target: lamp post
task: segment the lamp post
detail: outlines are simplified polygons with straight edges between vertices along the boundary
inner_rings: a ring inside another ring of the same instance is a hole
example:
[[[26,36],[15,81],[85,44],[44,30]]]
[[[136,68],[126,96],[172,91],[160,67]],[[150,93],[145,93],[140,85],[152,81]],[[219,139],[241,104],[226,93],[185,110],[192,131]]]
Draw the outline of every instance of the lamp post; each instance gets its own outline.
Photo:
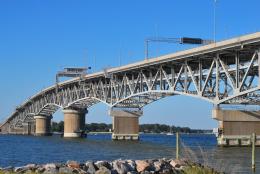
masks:
[[[214,37],[214,42],[216,42],[216,10],[217,0],[214,0],[214,17],[213,21],[214,19],[214,25],[213,23],[214,27],[213,25],[214,29],[213,33]]]

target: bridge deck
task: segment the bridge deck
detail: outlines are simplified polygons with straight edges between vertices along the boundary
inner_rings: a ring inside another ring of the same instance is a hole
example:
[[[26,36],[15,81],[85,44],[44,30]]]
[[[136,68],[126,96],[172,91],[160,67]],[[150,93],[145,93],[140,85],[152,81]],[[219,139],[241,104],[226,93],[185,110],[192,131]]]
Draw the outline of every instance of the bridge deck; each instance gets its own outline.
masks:
[[[186,50],[177,52],[172,54],[168,54],[160,57],[152,58],[131,64],[113,68],[107,70],[107,74],[123,74],[126,72],[130,72],[134,70],[138,71],[138,70],[161,65],[162,64],[168,64],[166,63],[174,61],[182,63],[186,60],[190,60],[195,58],[202,57],[208,54],[212,54],[218,52],[223,52],[236,49],[242,51],[244,46],[250,47],[254,47],[254,49],[259,49],[260,41],[260,32],[259,32],[239,37],[223,41]],[[45,93],[55,90],[56,86],[54,85],[41,91],[35,95],[30,98],[17,108],[17,109],[3,124],[3,125],[9,121],[14,117],[18,110],[24,107],[30,103],[34,99],[40,96]],[[85,76],[85,80],[97,79],[101,77],[103,78],[106,72],[96,72],[98,73],[89,74]],[[68,80],[64,82],[59,83],[60,88],[61,87],[72,84],[80,79],[75,77],[74,79]],[[209,67],[212,62],[207,62]],[[197,66],[196,64],[192,66]]]
[[[255,33],[238,37],[222,41],[206,45],[178,52],[157,57],[153,58],[149,58],[149,59],[130,64],[119,67],[112,68],[107,70],[107,73],[115,73],[129,71],[139,68],[144,68],[152,65],[159,64],[170,61],[184,59],[200,55],[219,51],[224,50],[235,47],[240,47],[244,45],[257,43],[260,44],[260,32]],[[101,77],[105,76],[103,71],[94,73],[85,76],[86,79],[96,78],[101,76]],[[69,80],[59,83],[60,86],[79,80],[79,78],[74,78]],[[40,92],[42,92],[47,91],[56,87],[54,85]],[[35,96],[38,95],[37,93]]]

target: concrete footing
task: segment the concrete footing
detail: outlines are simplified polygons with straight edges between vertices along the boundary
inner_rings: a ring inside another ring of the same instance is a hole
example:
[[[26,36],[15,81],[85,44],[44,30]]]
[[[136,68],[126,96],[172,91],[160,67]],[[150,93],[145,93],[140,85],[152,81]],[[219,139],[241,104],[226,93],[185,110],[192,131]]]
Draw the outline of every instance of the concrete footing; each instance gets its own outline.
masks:
[[[219,146],[229,147],[236,146],[250,146],[252,145],[251,136],[238,136],[240,135],[232,136],[228,136],[222,135],[217,138],[217,142]],[[256,136],[256,140],[255,144],[256,146],[260,146],[260,136]]]
[[[136,111],[118,110],[110,110],[109,113],[110,116],[112,116],[113,122],[113,128],[112,139],[115,140],[138,140],[139,138],[139,117],[143,114],[142,111]]]
[[[79,110],[69,109],[65,109],[63,110],[64,116],[64,137],[71,138],[73,138],[82,137],[84,133],[85,127],[85,115],[87,112],[87,110]]]
[[[217,120],[219,121],[219,132],[217,140],[219,146],[250,146],[251,144],[251,137],[252,133],[255,133],[257,137],[256,138],[256,145],[260,146],[260,112],[245,111],[237,110],[228,110],[214,109],[212,112],[212,117]]]
[[[35,122],[35,135],[38,136],[48,136],[52,135],[51,130],[51,122],[52,116],[34,116]]]

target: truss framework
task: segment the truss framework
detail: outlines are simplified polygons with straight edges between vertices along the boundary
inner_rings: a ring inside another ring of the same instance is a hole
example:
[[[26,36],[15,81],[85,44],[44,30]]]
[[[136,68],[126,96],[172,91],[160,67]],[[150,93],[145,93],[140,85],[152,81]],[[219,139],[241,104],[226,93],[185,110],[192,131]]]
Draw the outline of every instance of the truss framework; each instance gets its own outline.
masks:
[[[234,47],[218,51],[206,53],[181,59],[170,59],[164,62],[124,71],[105,73],[101,76],[73,80],[69,83],[60,85],[58,90],[54,87],[50,88],[28,100],[22,107],[18,107],[7,121],[13,127],[18,127],[22,125],[21,123],[33,120],[33,115],[43,115],[50,116],[56,112],[59,108],[74,108],[79,109],[88,108],[100,102],[107,104],[111,108],[115,107],[120,108],[141,108],[153,102],[168,96],[179,95],[184,95],[203,99],[216,105],[223,104],[251,104],[259,105],[260,101],[260,85],[259,81],[260,67],[260,56],[259,45],[254,45],[246,45]]]

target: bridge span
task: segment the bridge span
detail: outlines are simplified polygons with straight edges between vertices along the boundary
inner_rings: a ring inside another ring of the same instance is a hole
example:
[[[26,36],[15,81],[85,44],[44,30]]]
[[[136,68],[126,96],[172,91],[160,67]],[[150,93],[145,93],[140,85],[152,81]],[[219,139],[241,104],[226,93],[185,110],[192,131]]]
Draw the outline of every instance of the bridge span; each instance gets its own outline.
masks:
[[[219,145],[250,145],[250,136],[253,132],[258,135],[257,144],[260,145],[260,113],[256,111],[223,110],[220,106],[225,105],[231,106],[236,104],[259,105],[260,101],[259,97],[260,83],[260,32],[255,33],[174,53],[115,68],[108,69],[107,71],[88,74],[82,78],[75,78],[52,86],[38,93],[18,107],[6,120],[0,127],[1,133],[20,134],[51,135],[50,131],[52,115],[59,109],[62,109],[64,116],[64,137],[80,137],[84,129],[85,117],[90,107],[100,102],[104,103],[110,107],[109,113],[113,121],[113,139],[139,139],[139,117],[143,115],[142,108],[150,103],[169,96],[182,95],[199,98],[212,103],[216,106],[213,110],[212,114],[213,118],[219,121],[219,133],[218,141]]]

